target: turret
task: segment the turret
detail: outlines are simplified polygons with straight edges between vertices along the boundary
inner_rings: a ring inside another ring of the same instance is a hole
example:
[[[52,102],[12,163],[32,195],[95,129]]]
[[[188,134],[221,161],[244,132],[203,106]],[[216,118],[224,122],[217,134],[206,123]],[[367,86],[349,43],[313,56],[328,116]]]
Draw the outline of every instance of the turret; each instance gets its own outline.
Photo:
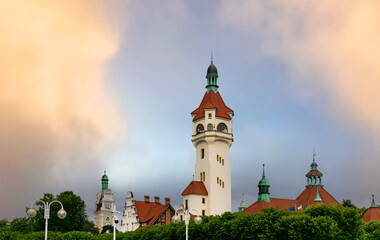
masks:
[[[104,171],[104,175],[103,175],[101,180],[102,184],[102,192],[104,192],[104,190],[108,189],[108,180],[109,182],[108,177],[106,174],[106,171]]]
[[[270,201],[269,187],[270,187],[269,181],[266,179],[265,172],[265,164],[263,164],[263,170],[262,179],[260,180],[258,185],[259,189],[258,202],[264,201],[269,203]]]

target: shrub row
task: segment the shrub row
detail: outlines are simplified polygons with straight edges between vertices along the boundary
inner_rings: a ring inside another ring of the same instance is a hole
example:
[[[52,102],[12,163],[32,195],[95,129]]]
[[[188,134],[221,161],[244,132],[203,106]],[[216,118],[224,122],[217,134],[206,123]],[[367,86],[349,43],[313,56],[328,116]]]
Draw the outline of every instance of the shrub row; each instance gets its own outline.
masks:
[[[250,214],[244,215],[240,213],[226,213],[221,216],[214,216],[202,217],[202,223],[198,225],[191,221],[189,227],[189,239],[195,239],[199,240],[206,239],[269,239],[306,239],[310,240],[317,239],[380,239],[380,222],[372,222],[365,225],[361,218],[361,214],[358,210],[350,208],[344,208],[340,206],[331,206],[320,205],[313,206],[303,211],[293,212],[272,208],[264,209],[261,214],[252,215]],[[183,222],[176,224],[172,224],[165,226],[155,226],[139,229],[133,232],[117,233],[117,239],[131,240],[134,239],[155,239],[172,240],[185,239],[185,224]],[[90,233],[73,231],[65,233],[49,232],[48,240],[109,240],[113,239],[112,233],[108,234],[94,235]],[[0,239],[19,240],[44,240],[44,232],[39,232],[27,234],[2,230],[0,233]]]

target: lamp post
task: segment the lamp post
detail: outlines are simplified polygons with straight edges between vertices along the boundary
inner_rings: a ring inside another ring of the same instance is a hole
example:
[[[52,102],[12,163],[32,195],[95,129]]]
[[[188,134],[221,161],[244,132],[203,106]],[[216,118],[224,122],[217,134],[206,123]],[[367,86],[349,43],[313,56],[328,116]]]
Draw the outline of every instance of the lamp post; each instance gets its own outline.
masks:
[[[67,216],[67,212],[64,210],[63,205],[60,201],[56,200],[54,200],[51,202],[45,202],[41,200],[37,202],[42,202],[44,206],[44,210],[45,228],[45,240],[47,240],[48,224],[48,220],[50,216],[50,208],[51,204],[56,202],[60,204],[61,206],[61,208],[57,213],[58,218],[63,219]],[[35,217],[37,213],[36,209],[32,207],[27,210],[27,215],[30,217]]]
[[[178,214],[184,214],[184,218],[186,227],[186,240],[188,240],[188,228],[190,217],[190,213],[191,211],[195,211],[197,216],[194,218],[194,222],[197,224],[199,224],[202,222],[202,218],[199,215],[197,210],[196,209],[192,209],[188,210],[189,209],[184,209],[183,205],[181,204],[175,214],[172,219],[174,223],[178,223],[180,220]]]
[[[113,228],[114,226],[113,231],[113,240],[116,240],[116,223],[117,225],[119,221],[116,215],[116,213],[122,214],[121,213],[121,212],[116,210],[116,205],[114,205],[114,209],[112,213],[113,215],[114,224]]]

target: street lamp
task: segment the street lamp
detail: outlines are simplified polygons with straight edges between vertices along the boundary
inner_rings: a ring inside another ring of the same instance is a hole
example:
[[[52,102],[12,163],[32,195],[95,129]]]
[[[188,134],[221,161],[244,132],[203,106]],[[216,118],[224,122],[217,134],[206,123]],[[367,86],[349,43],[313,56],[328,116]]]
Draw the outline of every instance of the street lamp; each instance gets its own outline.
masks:
[[[113,240],[116,240],[116,223],[117,225],[119,221],[116,215],[116,213],[122,214],[121,213],[121,212],[116,210],[116,204],[114,204],[114,210],[112,211],[114,223],[113,234]]]
[[[172,219],[172,220],[174,223],[178,223],[180,220],[178,214],[184,214],[184,218],[186,227],[186,240],[188,240],[188,228],[190,217],[190,213],[191,211],[195,211],[197,216],[194,219],[194,221],[197,225],[201,223],[202,222],[202,218],[199,215],[197,210],[196,209],[192,209],[188,210],[189,209],[184,209],[183,205],[181,204],[180,204],[177,211],[176,212]]]
[[[41,200],[37,202],[42,202],[44,206],[44,210],[45,228],[45,240],[47,240],[48,224],[48,220],[50,216],[50,208],[51,204],[56,202],[60,204],[61,206],[61,208],[57,213],[58,218],[63,219],[67,216],[67,212],[64,210],[63,205],[60,201],[54,200],[51,202],[45,202]],[[27,210],[27,215],[30,217],[35,217],[37,213],[36,209],[32,207]]]

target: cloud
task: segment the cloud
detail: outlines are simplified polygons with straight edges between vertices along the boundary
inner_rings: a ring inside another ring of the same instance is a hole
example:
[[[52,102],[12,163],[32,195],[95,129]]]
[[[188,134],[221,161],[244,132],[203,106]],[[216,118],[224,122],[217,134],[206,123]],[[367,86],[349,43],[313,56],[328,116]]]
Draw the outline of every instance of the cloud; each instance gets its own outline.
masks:
[[[305,1],[293,0],[271,1],[242,1],[232,2],[224,1],[220,8],[220,19],[226,20],[243,38],[248,36],[249,40],[255,39],[259,41],[264,53],[286,64],[292,77],[291,83],[295,94],[301,101],[313,99],[320,102],[332,117],[339,120],[349,131],[353,129],[364,131],[372,136],[373,144],[365,154],[352,153],[352,177],[358,180],[356,184],[361,186],[366,185],[372,189],[376,189],[376,184],[380,179],[377,175],[378,163],[380,156],[380,136],[380,50],[379,46],[380,40],[380,2],[375,0],[363,1],[346,0],[334,1]]]
[[[106,64],[117,50],[119,41],[115,30],[108,19],[106,10],[96,1],[0,1],[0,8],[0,131],[0,178],[2,188],[0,216],[9,218],[23,215],[24,207],[49,190],[59,190],[55,186],[61,186],[63,190],[72,188],[71,183],[79,181],[100,165],[99,154],[116,139],[120,130],[120,116],[116,98],[112,97],[105,80]]]

